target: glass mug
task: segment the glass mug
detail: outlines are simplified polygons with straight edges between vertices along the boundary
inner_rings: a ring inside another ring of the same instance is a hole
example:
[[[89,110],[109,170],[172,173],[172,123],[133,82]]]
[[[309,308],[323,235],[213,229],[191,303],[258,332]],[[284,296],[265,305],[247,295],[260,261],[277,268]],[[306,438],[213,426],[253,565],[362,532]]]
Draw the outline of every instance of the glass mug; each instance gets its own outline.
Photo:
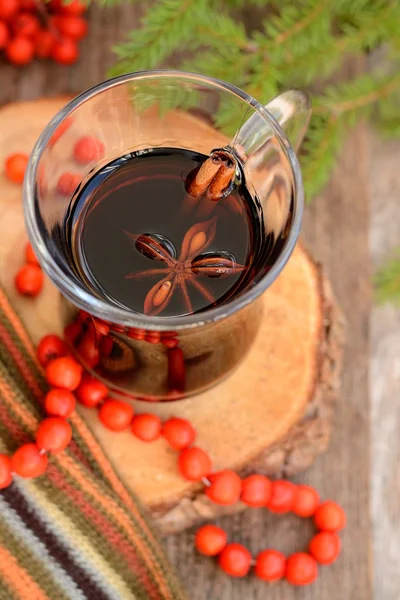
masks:
[[[62,294],[62,307],[66,338],[84,366],[107,384],[114,395],[155,402],[181,399],[203,391],[221,381],[242,361],[253,343],[262,317],[262,294],[276,278],[289,258],[299,234],[304,202],[301,175],[295,152],[304,136],[310,115],[310,100],[303,92],[291,90],[280,95],[265,107],[235,86],[212,78],[176,71],[151,71],[129,74],[103,83],[76,97],[56,115],[41,134],[30,157],[24,184],[24,212],[29,238],[42,267]],[[59,230],[83,186],[97,171],[121,156],[144,149],[165,147],[185,149],[209,155],[212,150],[224,146],[232,147],[242,159],[246,185],[262,216],[266,260],[274,251],[274,260],[260,266],[246,289],[219,306],[213,306],[200,312],[176,317],[148,316],[133,311],[99,294],[87,286],[75,269]],[[60,194],[56,185],[61,173],[78,170],[72,159],[72,149],[76,140],[84,135],[95,136],[104,144],[105,152],[101,159],[79,167],[80,184],[69,194]],[[230,136],[215,117],[220,108],[238,116]]]

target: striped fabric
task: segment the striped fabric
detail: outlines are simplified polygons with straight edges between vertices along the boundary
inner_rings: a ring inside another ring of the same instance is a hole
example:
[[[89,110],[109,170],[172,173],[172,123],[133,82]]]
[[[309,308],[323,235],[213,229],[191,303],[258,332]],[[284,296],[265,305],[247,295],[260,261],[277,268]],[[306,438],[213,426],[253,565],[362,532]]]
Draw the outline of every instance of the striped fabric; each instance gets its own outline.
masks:
[[[102,450],[81,418],[76,413],[70,420],[73,430],[73,441],[67,451],[49,458],[49,466],[45,475],[34,480],[16,479],[10,487],[0,492],[0,600],[182,600],[186,597],[137,500],[119,480]],[[41,404],[46,385],[42,371],[36,360],[34,348],[21,322],[14,312],[4,292],[0,288],[0,452],[11,454],[20,444],[33,441],[38,422],[44,417]]]

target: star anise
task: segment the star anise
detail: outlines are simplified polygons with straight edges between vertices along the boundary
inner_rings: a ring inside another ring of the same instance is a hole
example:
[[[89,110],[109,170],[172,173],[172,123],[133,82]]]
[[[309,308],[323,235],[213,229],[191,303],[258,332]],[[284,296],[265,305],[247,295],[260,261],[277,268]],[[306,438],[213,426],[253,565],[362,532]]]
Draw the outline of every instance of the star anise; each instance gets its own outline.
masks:
[[[188,284],[192,285],[210,304],[215,303],[215,298],[206,286],[198,280],[198,276],[217,277],[225,277],[242,272],[246,267],[237,263],[229,253],[202,254],[212,243],[215,237],[217,216],[208,221],[195,224],[188,230],[183,239],[180,253],[178,258],[174,257],[173,248],[169,243],[161,243],[165,238],[153,234],[132,234],[128,232],[124,232],[130,239],[134,241],[137,249],[148,258],[165,263],[164,267],[150,269],[128,274],[125,278],[134,279],[157,275],[163,275],[162,279],[151,288],[147,294],[144,303],[144,315],[157,315],[167,307],[176,289],[180,289],[188,313],[192,313],[193,309],[188,290]]]

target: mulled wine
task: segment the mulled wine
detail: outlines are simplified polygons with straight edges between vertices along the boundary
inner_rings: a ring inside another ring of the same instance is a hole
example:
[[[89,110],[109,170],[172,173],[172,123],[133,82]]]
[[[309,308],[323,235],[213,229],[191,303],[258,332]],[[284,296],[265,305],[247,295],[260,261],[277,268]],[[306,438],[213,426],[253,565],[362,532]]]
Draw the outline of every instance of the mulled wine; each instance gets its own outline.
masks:
[[[303,200],[302,182],[295,154],[309,118],[309,101],[303,93],[291,90],[271,101],[263,110],[255,100],[231,85],[196,74],[161,71],[136,73],[105,82],[76,98],[49,123],[32,153],[24,187],[25,218],[32,245],[44,269],[61,293],[59,308],[65,338],[84,366],[105,382],[113,395],[150,401],[170,401],[195,395],[218,383],[241,363],[259,331],[265,301],[261,295],[273,282],[289,258],[299,232]],[[235,134],[227,140],[222,121],[214,118],[219,109],[237,116]],[[280,310],[276,286],[270,308]]]
[[[226,302],[251,284],[263,244],[261,214],[246,187],[240,160],[226,151],[216,151],[211,158],[195,152],[176,148],[159,148],[128,154],[110,163],[95,174],[83,188],[64,221],[64,233],[76,274],[94,294],[135,312],[155,316],[178,316],[200,312]]]

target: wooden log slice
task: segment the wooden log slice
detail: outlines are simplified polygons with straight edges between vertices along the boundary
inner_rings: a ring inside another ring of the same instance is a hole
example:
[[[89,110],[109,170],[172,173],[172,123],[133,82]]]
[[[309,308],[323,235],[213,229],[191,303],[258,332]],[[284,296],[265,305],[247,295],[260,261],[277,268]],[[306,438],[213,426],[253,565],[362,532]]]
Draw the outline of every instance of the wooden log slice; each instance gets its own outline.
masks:
[[[257,339],[248,356],[232,376],[220,385],[194,398],[176,403],[157,405],[138,404],[137,411],[153,411],[164,417],[175,415],[188,418],[198,430],[197,444],[210,452],[215,469],[232,468],[243,474],[259,472],[277,476],[294,474],[310,466],[318,454],[324,451],[329,439],[334,404],[338,393],[342,348],[343,322],[329,285],[320,268],[302,246],[298,245],[284,271],[263,297],[264,316]],[[151,444],[144,444],[128,432],[116,434],[107,431],[98,420],[96,411],[79,409],[100,441],[116,470],[127,485],[132,487],[150,511],[163,533],[171,533],[226,512],[238,511],[241,505],[226,510],[209,502],[202,492],[202,486],[189,483],[180,477],[176,469],[177,454],[169,448],[163,439]],[[60,332],[62,328],[58,290],[47,280],[44,292],[35,300],[22,298],[14,291],[13,276],[23,260],[23,248],[27,238],[23,224],[20,186],[8,183],[1,174],[0,276],[35,341],[47,332]],[[9,153],[19,151],[29,152],[43,127],[67,99],[60,98],[5,106],[0,111],[0,166]],[[171,136],[178,126],[185,128],[191,137],[199,134],[204,141],[211,127],[193,117],[178,117],[171,113],[162,121],[163,133],[171,127]]]

